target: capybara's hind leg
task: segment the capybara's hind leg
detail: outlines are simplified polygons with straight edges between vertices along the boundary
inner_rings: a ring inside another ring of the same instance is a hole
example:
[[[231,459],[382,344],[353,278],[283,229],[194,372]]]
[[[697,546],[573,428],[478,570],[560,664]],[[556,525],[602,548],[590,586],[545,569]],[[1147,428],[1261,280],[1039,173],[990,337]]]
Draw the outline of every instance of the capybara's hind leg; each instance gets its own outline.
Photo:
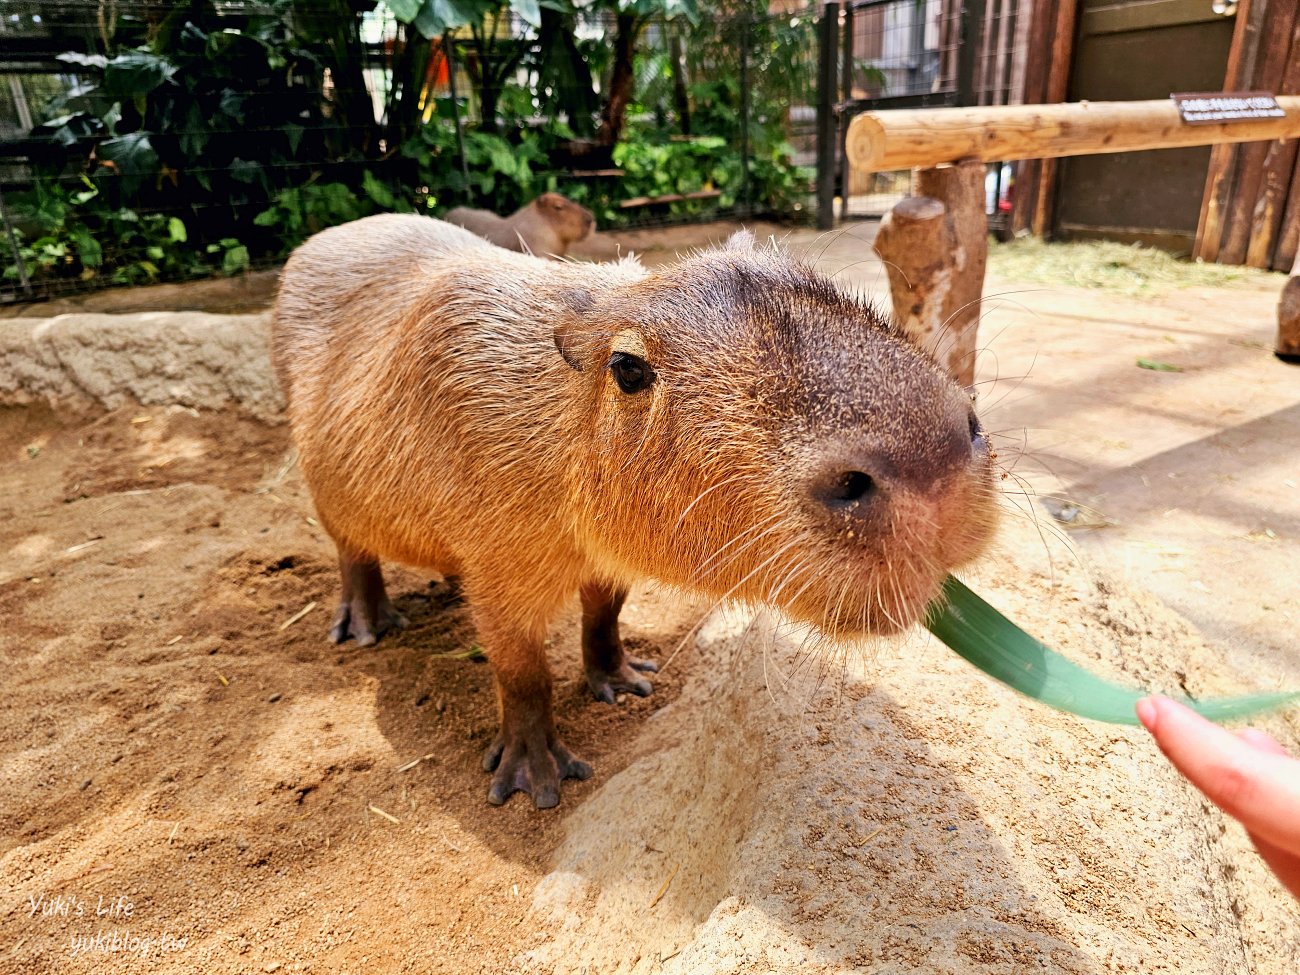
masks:
[[[642,696],[648,696],[653,690],[651,682],[642,676],[642,672],[657,672],[657,665],[651,661],[633,658],[625,654],[619,632],[618,618],[628,590],[607,583],[596,581],[582,585],[581,592],[583,615],[582,638],[584,664],[589,686],[596,698],[612,705],[618,692],[629,692]]]
[[[340,568],[342,580],[342,594],[329,636],[337,644],[354,637],[359,647],[372,645],[390,629],[404,629],[408,621],[396,611],[386,594],[379,562],[373,556],[351,554],[340,550]]]
[[[499,733],[483,755],[483,770],[493,773],[487,799],[493,805],[502,805],[516,790],[529,793],[536,808],[549,808],[559,804],[560,782],[566,778],[586,779],[592,775],[591,766],[574,756],[559,738],[552,715],[552,682],[541,638],[528,636],[480,617],[475,621],[494,674],[501,725]]]

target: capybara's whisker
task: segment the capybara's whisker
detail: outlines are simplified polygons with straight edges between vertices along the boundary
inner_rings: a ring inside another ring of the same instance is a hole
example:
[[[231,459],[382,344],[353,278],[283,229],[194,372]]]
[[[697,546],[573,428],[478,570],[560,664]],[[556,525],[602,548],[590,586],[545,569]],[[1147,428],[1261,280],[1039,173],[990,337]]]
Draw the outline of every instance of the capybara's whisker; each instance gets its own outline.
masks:
[[[674,525],[674,530],[679,529],[689,513],[702,500],[714,491],[739,481],[748,476],[748,472],[743,472],[718,482],[706,488],[698,494],[683,510]]]

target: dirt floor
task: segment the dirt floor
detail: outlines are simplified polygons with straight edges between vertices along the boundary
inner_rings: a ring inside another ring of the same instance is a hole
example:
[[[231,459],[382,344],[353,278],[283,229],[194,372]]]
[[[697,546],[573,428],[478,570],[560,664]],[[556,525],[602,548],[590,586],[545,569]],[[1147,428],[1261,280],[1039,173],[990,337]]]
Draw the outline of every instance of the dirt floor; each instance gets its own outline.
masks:
[[[539,814],[521,799],[489,808],[478,756],[495,731],[491,684],[464,607],[440,580],[393,566],[389,586],[412,628],[368,650],[324,641],[336,591],[333,545],[317,525],[281,425],[214,405],[252,389],[265,416],[265,390],[250,373],[266,322],[256,315],[185,326],[221,328],[240,364],[215,381],[196,366],[106,409],[102,383],[85,378],[123,347],[112,330],[134,328],[166,343],[167,319],[80,319],[75,334],[106,333],[102,355],[49,354],[38,372],[68,376],[64,403],[0,407],[0,668],[0,973],[845,972],[1293,973],[1300,969],[1300,910],[1280,893],[1243,836],[1166,769],[1143,733],[1051,714],[988,682],[926,636],[809,655],[787,625],[643,587],[623,613],[634,652],[665,664],[652,697],[606,706],[591,700],[580,671],[574,611],[553,631],[558,720],[569,744],[597,768],[592,781],[566,784],[560,809]],[[980,402],[1000,441],[1008,511],[997,548],[970,576],[976,588],[1060,651],[1122,682],[1200,696],[1300,685],[1296,567],[1300,562],[1300,373],[1268,355],[1279,277],[1131,294],[999,279],[993,262]],[[884,292],[865,224],[787,240],[848,286]],[[1300,744],[1300,714],[1260,722],[1292,747]],[[58,349],[56,323],[5,333]],[[1181,373],[1137,368],[1139,357],[1170,363]]]

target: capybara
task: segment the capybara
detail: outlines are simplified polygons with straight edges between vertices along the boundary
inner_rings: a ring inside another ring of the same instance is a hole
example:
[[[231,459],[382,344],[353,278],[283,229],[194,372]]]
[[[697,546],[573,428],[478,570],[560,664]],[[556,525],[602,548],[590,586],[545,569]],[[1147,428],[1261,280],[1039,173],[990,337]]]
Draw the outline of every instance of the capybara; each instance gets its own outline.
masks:
[[[497,245],[513,251],[525,251],[543,257],[564,257],[571,245],[587,238],[593,230],[595,222],[591,211],[557,193],[549,192],[543,194],[508,217],[502,217],[486,210],[458,207],[451,210],[443,217],[446,221],[460,226]]]
[[[320,232],[295,251],[284,269],[274,314],[273,352],[304,474],[322,522],[339,547],[343,593],[330,637],[367,645],[403,622],[385,593],[379,561],[385,558],[459,577],[495,679],[501,729],[484,757],[494,805],[522,789],[539,808],[557,804],[561,779],[592,774],[558,737],[551,713],[552,683],[544,647],[549,623],[573,593],[581,594],[583,663],[595,697],[612,703],[617,692],[650,693],[649,664],[624,654],[617,618],[629,584],[647,576],[717,597],[773,604],[831,637],[897,632],[917,620],[949,571],[978,555],[990,535],[995,513],[993,460],[968,396],[873,309],[772,247],[757,247],[748,233],[651,273],[632,260],[609,264],[558,263],[502,250],[455,226],[419,216],[380,215]]]

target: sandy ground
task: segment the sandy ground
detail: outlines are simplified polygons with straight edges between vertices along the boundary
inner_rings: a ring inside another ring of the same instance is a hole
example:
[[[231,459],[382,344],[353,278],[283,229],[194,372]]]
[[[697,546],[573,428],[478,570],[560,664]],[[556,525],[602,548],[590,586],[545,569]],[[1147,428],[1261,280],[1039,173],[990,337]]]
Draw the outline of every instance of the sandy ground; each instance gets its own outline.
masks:
[[[636,592],[623,618],[635,651],[666,664],[653,696],[609,707],[590,700],[581,678],[573,612],[553,632],[559,722],[570,744],[598,769],[592,781],[568,784],[558,811],[487,807],[477,757],[495,729],[489,678],[463,607],[439,581],[395,567],[389,585],[412,628],[368,651],[323,640],[335,593],[334,556],[291,461],[285,429],[236,407],[245,396],[268,415],[259,315],[217,320],[86,317],[10,325],[0,389],[50,382],[64,398],[57,410],[34,402],[0,410],[0,667],[0,972],[564,972],[865,972],[1292,973],[1300,969],[1300,913],[1265,872],[1244,837],[1166,769],[1141,731],[1090,724],[1045,711],[988,682],[926,636],[814,653],[780,620],[724,612],[648,587]],[[1196,696],[1300,685],[1295,566],[1300,558],[1300,373],[1268,355],[1279,280],[1135,298],[990,280],[985,332],[980,399],[1006,468],[1007,514],[996,550],[970,575],[977,589],[1064,653],[1117,680]],[[790,239],[848,286],[884,289],[861,224],[841,233]],[[129,396],[105,392],[116,354],[134,361],[149,353],[166,382],[128,370]],[[1296,712],[1260,723],[1293,747],[1300,743]],[[1066,524],[1017,491],[1049,493]],[[1137,369],[1138,356],[1181,365],[1179,374]],[[166,356],[180,334],[192,359]]]

